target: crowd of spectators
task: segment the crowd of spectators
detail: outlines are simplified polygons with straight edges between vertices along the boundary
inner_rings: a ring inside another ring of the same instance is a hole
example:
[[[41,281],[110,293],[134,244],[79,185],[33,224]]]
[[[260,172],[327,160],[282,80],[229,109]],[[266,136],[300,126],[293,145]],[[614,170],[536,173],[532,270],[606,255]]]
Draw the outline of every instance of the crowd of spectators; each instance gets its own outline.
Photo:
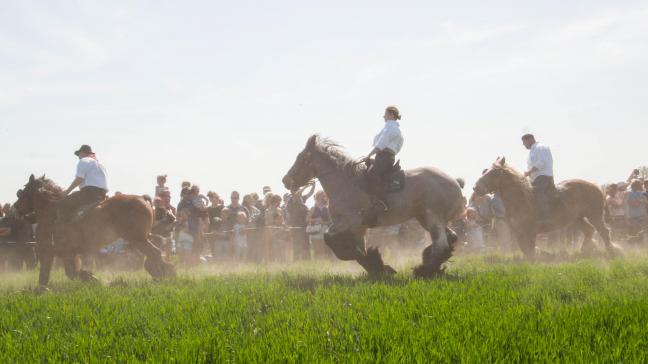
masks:
[[[266,186],[262,188],[262,196],[254,192],[242,196],[238,191],[231,191],[228,204],[217,192],[210,191],[203,195],[199,186],[188,182],[182,182],[179,202],[175,208],[171,202],[171,192],[167,184],[167,176],[161,175],[157,179],[153,201],[155,212],[155,219],[153,233],[162,237],[160,245],[168,255],[175,254],[182,265],[191,266],[206,260],[222,261],[229,260],[240,262],[286,262],[296,260],[325,259],[333,258],[330,250],[324,245],[323,236],[331,222],[328,210],[328,198],[322,190],[315,193],[315,184],[311,183],[295,193],[287,193],[282,196],[274,193],[270,187]],[[311,208],[307,208],[307,201],[315,194],[315,205]]]
[[[613,240],[620,241],[626,241],[631,244],[635,245],[648,244],[648,199],[647,195],[648,187],[648,176],[643,176],[637,168],[631,174],[626,181],[605,185],[606,201],[606,212],[607,222],[610,227],[612,232]]]

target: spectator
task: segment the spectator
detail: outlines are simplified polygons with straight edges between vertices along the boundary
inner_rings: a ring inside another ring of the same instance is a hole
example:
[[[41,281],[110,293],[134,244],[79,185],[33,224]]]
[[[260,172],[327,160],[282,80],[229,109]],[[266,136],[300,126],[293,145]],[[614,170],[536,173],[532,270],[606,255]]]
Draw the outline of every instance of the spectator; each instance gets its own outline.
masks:
[[[265,247],[265,258],[271,260],[277,260],[284,261],[288,259],[289,252],[285,238],[283,235],[283,231],[278,229],[283,227],[284,223],[283,212],[280,206],[282,201],[281,196],[271,193],[266,194],[264,204],[266,209],[265,218],[266,233],[265,234],[266,239],[264,243]]]
[[[264,240],[264,235],[263,231],[265,224],[265,217],[264,213],[256,207],[255,194],[248,194],[243,197],[242,204],[248,217],[247,241],[248,251],[247,258],[255,262],[260,262],[262,259],[263,250],[261,245]],[[263,209],[265,212],[265,207]]]
[[[608,223],[611,227],[612,237],[613,241],[618,241],[624,237],[626,233],[626,220],[624,204],[624,198],[623,193],[619,191],[619,186],[616,184],[612,184],[606,187],[606,211],[608,218]]]
[[[233,227],[234,256],[237,261],[242,261],[246,260],[248,247],[247,234],[248,216],[243,212],[239,212],[236,217],[235,223]]]
[[[328,197],[324,191],[318,191],[315,195],[315,204],[311,209],[307,217],[308,226],[307,228],[307,232],[310,236],[313,253],[315,259],[333,259],[333,254],[329,248],[324,244],[323,235],[326,232],[332,221],[330,215],[328,205]]]
[[[490,242],[497,242],[500,249],[507,250],[513,249],[513,242],[511,238],[511,234],[510,229],[506,215],[506,212],[503,201],[500,195],[496,193],[491,200],[491,208],[493,215],[493,224]]]
[[[466,222],[465,226],[466,230],[466,238],[469,248],[480,253],[484,252],[486,247],[484,238],[483,229],[483,225],[480,223],[478,211],[474,208],[468,208],[466,215]]]
[[[158,176],[157,177],[157,184],[155,188],[155,197],[160,197],[163,193],[168,192],[169,192],[169,188],[166,185],[167,179],[167,175],[160,175]]]
[[[307,218],[309,209],[306,205],[306,201],[313,195],[315,187],[315,183],[309,183],[310,191],[305,195],[303,195],[306,186],[295,192],[290,198],[286,207],[287,223],[289,227],[293,250],[294,258],[296,260],[309,260],[311,257],[309,237],[306,232],[307,222]]]
[[[629,242],[636,244],[642,243],[646,227],[648,224],[648,213],[646,207],[648,204],[643,187],[643,181],[636,179],[638,180],[633,180],[630,186],[631,190],[626,195],[624,201],[625,212],[628,223],[628,232],[630,236]]]

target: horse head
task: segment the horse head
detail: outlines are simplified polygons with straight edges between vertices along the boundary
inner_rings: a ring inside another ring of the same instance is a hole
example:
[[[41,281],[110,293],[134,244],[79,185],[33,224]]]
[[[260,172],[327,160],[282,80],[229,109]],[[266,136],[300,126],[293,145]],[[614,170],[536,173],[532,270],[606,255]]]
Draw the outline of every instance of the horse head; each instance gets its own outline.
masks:
[[[473,189],[475,195],[480,196],[495,192],[499,188],[501,181],[505,174],[506,170],[506,157],[498,157],[496,161],[492,165],[490,169],[486,169],[482,172],[482,176],[478,180]]]
[[[319,138],[317,135],[313,135],[308,140],[305,147],[298,155],[294,163],[282,180],[284,186],[292,192],[294,192],[305,185],[315,177],[315,170],[312,163],[312,156],[316,151]]]
[[[18,200],[13,204],[19,214],[24,215],[34,212],[46,203],[51,203],[56,197],[55,195],[58,189],[55,185],[50,186],[49,180],[44,176],[37,178],[32,174],[23,189],[17,191]]]

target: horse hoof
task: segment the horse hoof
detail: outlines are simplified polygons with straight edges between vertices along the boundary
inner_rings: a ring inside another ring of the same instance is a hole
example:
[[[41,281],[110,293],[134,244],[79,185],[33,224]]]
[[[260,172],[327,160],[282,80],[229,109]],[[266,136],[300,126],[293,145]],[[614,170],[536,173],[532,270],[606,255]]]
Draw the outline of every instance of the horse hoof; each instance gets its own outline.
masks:
[[[439,277],[445,274],[445,269],[441,267],[435,268],[429,265],[421,265],[414,268],[413,274],[415,278],[424,279],[429,279]]]
[[[390,275],[394,275],[398,272],[390,266],[385,264],[383,269],[385,274]]]
[[[96,284],[100,283],[100,280],[90,272],[86,271],[80,271],[79,273],[79,277],[82,282],[86,282]]]
[[[624,256],[623,250],[619,245],[612,243],[610,247],[607,250],[607,254],[608,258],[612,259],[622,257]]]
[[[40,285],[35,289],[35,293],[37,294],[41,294],[48,293],[52,290],[45,285]]]
[[[177,273],[174,265],[169,263],[165,263],[167,262],[163,263],[163,273],[164,277],[176,277],[177,275]]]

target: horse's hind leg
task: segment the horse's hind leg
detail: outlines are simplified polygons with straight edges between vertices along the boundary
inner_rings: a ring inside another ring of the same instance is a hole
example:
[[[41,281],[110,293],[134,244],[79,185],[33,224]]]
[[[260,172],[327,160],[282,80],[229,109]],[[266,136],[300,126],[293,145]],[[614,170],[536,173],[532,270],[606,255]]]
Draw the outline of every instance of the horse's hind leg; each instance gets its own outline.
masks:
[[[617,256],[622,254],[622,249],[611,241],[611,235],[610,231],[604,223],[602,214],[598,214],[595,216],[588,216],[589,221],[594,227],[599,234],[605,245],[607,253],[613,256]]]
[[[588,221],[583,218],[581,218],[577,221],[577,225],[584,235],[583,242],[581,248],[581,253],[585,255],[591,254],[595,249],[594,245],[593,240],[594,227]]]
[[[156,247],[153,243],[148,240],[142,241],[132,241],[131,243],[146,256],[146,259],[144,265],[145,270],[154,278],[161,278],[171,276],[175,276],[176,273],[173,265],[164,261],[161,250]]]

